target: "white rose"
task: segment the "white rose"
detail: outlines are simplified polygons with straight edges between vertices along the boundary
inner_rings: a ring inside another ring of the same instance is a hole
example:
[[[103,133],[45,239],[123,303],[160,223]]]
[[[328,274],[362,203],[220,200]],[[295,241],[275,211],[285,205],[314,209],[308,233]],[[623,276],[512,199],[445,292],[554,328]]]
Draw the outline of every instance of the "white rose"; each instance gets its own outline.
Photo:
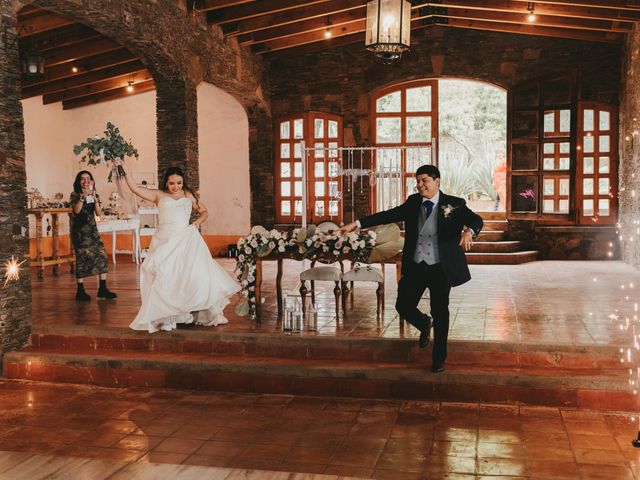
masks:
[[[272,240],[271,243],[270,241],[268,245],[271,249],[275,248],[275,244]]]
[[[250,255],[252,253],[252,249],[249,247],[245,247],[245,248],[244,252],[248,255]]]
[[[241,262],[243,262],[245,258],[246,257],[242,254],[241,253],[238,257],[238,260]]]
[[[284,246],[280,246],[278,249],[279,252],[285,252],[285,248]]]
[[[258,245],[257,241],[254,239],[253,239],[250,244],[253,248],[256,248]]]

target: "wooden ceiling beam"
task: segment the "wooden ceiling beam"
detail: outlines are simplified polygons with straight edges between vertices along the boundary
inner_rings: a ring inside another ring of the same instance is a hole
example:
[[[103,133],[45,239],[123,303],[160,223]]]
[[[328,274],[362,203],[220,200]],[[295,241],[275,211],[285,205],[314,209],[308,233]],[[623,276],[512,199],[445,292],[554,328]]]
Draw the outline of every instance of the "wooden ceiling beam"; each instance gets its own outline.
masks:
[[[232,36],[249,33],[260,30],[288,25],[311,19],[335,14],[353,9],[359,9],[363,8],[363,0],[331,0],[331,1],[293,9],[271,15],[266,15],[245,20],[222,25],[224,33],[228,36]]]
[[[573,18],[580,18],[600,20],[623,21],[632,22],[640,20],[640,12],[615,10],[616,9],[588,7],[590,8],[560,5],[549,3],[534,2],[534,10],[536,14]],[[442,0],[439,7],[447,7],[466,8],[470,9],[520,13],[527,14],[527,5],[513,0],[488,0],[481,2],[474,0]]]
[[[235,6],[248,3],[256,3],[257,0],[196,0],[195,5],[195,10],[199,12],[212,11]]]
[[[78,87],[67,89],[59,92],[43,95],[43,104],[49,104],[72,99],[82,97],[120,88],[127,88],[129,81],[133,81],[132,86],[138,83],[142,83],[153,80],[150,73],[145,69],[140,73],[136,74],[134,79],[131,74],[116,76]]]
[[[360,32],[364,32],[365,28],[365,19],[358,19],[358,20],[343,24],[335,28],[331,38],[324,37],[324,31],[320,30],[305,32],[299,34],[264,42],[257,45],[253,48],[256,53],[263,53],[286,49],[300,45],[321,41],[330,42],[335,38]],[[327,46],[333,45],[330,43],[326,43]]]
[[[105,37],[101,37],[83,43],[45,52],[43,55],[45,59],[45,68],[67,62],[79,61],[84,58],[120,49],[122,46],[115,42]]]
[[[556,1],[546,0],[542,0],[542,3],[549,3],[557,5],[580,7],[587,7],[604,8],[634,11],[640,11],[640,2],[637,0],[560,0]],[[530,3],[530,0],[513,0],[513,1],[526,4]],[[538,1],[534,1],[534,7],[537,7]]]
[[[63,78],[53,81],[30,86],[24,86],[22,90],[22,97],[23,99],[41,95],[51,94],[73,88],[79,87],[121,75],[128,75],[135,74],[147,70],[142,62],[136,59],[131,61],[117,65],[89,72],[80,73],[69,77]]]
[[[153,80],[140,83],[134,85],[134,92],[127,92],[126,87],[122,87],[107,91],[76,98],[71,100],[63,101],[63,110],[66,110],[80,107],[88,105],[93,105],[102,102],[122,98],[149,91],[155,90],[155,84]]]
[[[344,24],[365,18],[365,7],[360,8],[321,17],[315,18],[278,27],[257,31],[252,33],[239,36],[237,41],[242,45],[249,45],[278,39],[306,32],[321,30],[323,35],[328,31],[332,34]]]
[[[97,38],[101,37],[101,34],[90,28],[79,24],[73,24],[73,25],[51,32],[33,37],[19,40],[20,51],[35,51],[43,54],[47,51],[73,45]]]
[[[44,77],[32,79],[23,78],[22,82],[23,88],[25,88],[45,83],[54,82],[64,78],[73,77],[91,71],[110,67],[138,59],[126,49],[122,48],[121,49],[84,58],[74,62],[80,72],[74,73],[71,69],[73,64],[65,63],[45,68]]]
[[[482,11],[458,8],[446,8],[447,14],[443,17],[449,19],[454,18],[459,19],[485,21],[492,21],[511,24],[517,24],[528,25],[534,27],[550,27],[566,29],[618,32],[628,33],[632,28],[632,24],[625,24],[623,27],[620,23],[603,20],[583,19],[573,18],[569,20],[559,18],[555,16],[551,16],[536,14],[536,22],[529,22],[526,13],[515,13],[488,11]]]
[[[520,24],[511,24],[482,20],[450,18],[446,23],[440,23],[437,25],[480,30],[490,31],[559,38],[598,42],[613,43],[622,43],[625,34],[617,33],[610,33],[595,31],[584,31],[569,29]]]
[[[286,58],[303,55],[314,54],[327,50],[327,43],[318,41],[319,42],[310,43],[287,49],[274,51],[270,52],[266,52],[262,55],[265,59],[270,61],[277,60],[281,58]],[[362,44],[364,51],[365,33],[363,32],[359,32],[353,34],[341,36],[341,37],[329,39],[330,43],[330,48],[335,48],[351,44],[359,43]]]
[[[325,3],[331,0],[262,0],[258,3],[254,4],[239,5],[218,11],[207,12],[207,22],[218,25],[260,16],[265,15],[270,15],[292,9],[309,6],[320,3]]]
[[[38,15],[30,16],[22,19],[18,17],[19,33],[19,38],[24,38],[71,25],[76,23],[76,22],[67,18],[63,17],[43,11],[44,13]]]

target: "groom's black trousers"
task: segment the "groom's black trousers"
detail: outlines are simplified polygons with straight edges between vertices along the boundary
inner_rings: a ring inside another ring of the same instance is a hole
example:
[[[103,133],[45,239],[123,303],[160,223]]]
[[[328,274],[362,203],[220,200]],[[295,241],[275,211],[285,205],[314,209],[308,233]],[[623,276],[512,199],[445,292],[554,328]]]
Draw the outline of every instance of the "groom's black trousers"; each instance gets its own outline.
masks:
[[[419,330],[424,330],[427,325],[424,315],[417,307],[425,289],[429,288],[430,296],[431,315],[433,319],[434,336],[432,358],[434,362],[445,362],[447,355],[447,343],[449,328],[449,297],[451,285],[442,268],[441,264],[427,265],[424,261],[419,264],[412,262],[405,266],[403,275],[399,282],[396,309],[400,315]]]

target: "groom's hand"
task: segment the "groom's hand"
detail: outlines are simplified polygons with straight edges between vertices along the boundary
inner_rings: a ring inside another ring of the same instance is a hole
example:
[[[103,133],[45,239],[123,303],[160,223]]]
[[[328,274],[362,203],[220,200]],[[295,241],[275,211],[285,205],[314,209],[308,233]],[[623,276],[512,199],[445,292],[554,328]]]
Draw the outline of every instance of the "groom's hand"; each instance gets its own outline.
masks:
[[[353,231],[357,228],[357,224],[356,222],[352,222],[348,224],[347,224],[342,227],[341,227],[339,231],[340,235],[345,235],[352,232]]]
[[[465,252],[470,250],[472,245],[473,245],[473,235],[471,231],[472,230],[467,229],[463,231],[459,245],[464,248]]]

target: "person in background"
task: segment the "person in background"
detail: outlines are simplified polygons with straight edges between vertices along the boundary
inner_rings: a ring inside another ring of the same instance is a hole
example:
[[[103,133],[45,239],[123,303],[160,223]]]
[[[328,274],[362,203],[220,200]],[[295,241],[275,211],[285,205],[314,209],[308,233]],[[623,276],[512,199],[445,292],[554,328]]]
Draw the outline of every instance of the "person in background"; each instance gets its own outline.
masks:
[[[92,298],[86,291],[84,285],[84,278],[99,275],[99,288],[97,294],[97,299],[116,299],[117,294],[109,290],[106,285],[107,275],[107,256],[104,245],[98,231],[95,216],[102,215],[100,198],[95,191],[95,183],[90,171],[80,171],[76,176],[73,186],[73,191],[70,196],[70,203],[73,211],[70,228],[72,245],[75,252],[75,274],[77,281],[76,301],[88,301]]]

